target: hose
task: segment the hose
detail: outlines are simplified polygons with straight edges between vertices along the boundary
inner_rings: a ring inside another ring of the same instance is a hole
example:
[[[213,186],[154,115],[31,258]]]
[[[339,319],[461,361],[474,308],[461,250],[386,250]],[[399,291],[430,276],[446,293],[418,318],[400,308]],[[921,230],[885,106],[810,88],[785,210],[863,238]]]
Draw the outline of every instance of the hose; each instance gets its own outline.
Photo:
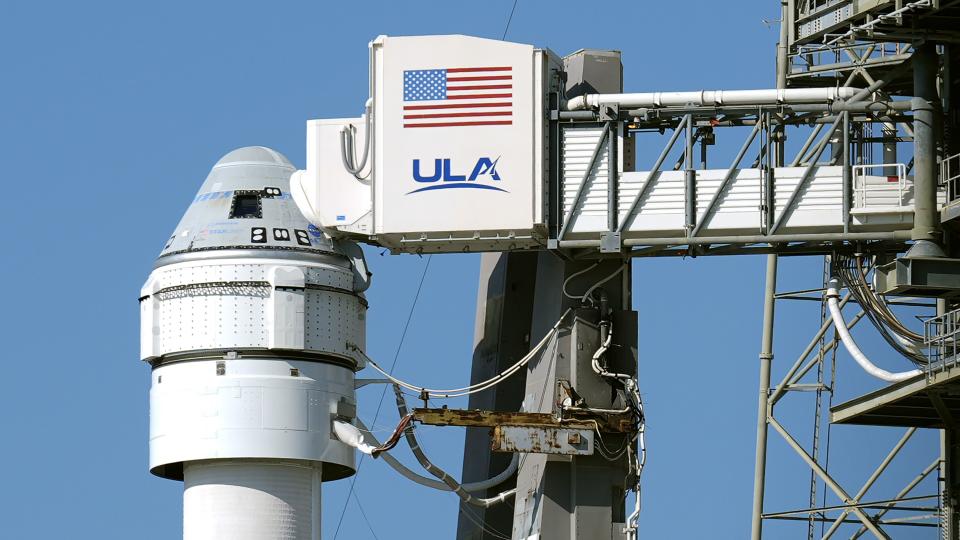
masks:
[[[515,488],[500,493],[493,497],[487,498],[476,497],[467,492],[461,484],[443,470],[436,466],[429,460],[420,447],[414,433],[412,424],[403,429],[408,445],[421,466],[444,483],[465,503],[484,508],[503,502],[508,498],[516,494]],[[408,414],[405,400],[399,386],[394,384],[394,389],[398,411],[402,418]]]
[[[364,177],[360,176],[360,172],[366,167],[370,153],[372,136],[372,103],[369,99],[366,105],[364,118],[365,124],[365,134],[364,132],[365,143],[364,150],[359,164],[356,164],[355,147],[353,136],[355,129],[351,124],[341,129],[340,135],[341,141],[341,156],[343,164],[346,170],[352,174],[358,179],[362,180]]]
[[[620,266],[611,274],[597,282],[587,289],[585,293],[581,295],[572,295],[567,291],[567,287],[570,281],[581,275],[590,271],[599,266],[600,263],[594,263],[594,264],[569,276],[562,284],[562,293],[568,298],[581,301],[582,302],[586,302],[592,292],[602,285],[622,272],[626,266],[626,264]]]
[[[912,378],[923,373],[918,369],[903,372],[892,373],[874,365],[859,348],[851,335],[844,320],[838,301],[839,296],[838,289],[838,283],[837,279],[830,279],[827,290],[827,300],[830,313],[836,330],[845,347],[857,363],[870,375],[888,382],[897,382]]]
[[[382,368],[354,344],[348,342],[347,347],[363,356],[370,366],[379,372],[394,384],[412,391],[427,395],[434,398],[449,398],[465,396],[485,390],[498,384],[515,373],[532,360],[549,341],[557,334],[559,327],[572,310],[568,309],[545,336],[522,358],[499,374],[487,380],[466,387],[450,389],[437,389],[427,388],[411,384],[393,376]]]
[[[920,366],[926,365],[928,360],[921,350],[923,343],[923,336],[907,328],[893,313],[883,296],[875,292],[868,282],[867,275],[869,268],[865,268],[863,258],[859,256],[851,257],[839,255],[837,259],[836,270],[837,275],[848,289],[851,295],[863,308],[869,319],[885,341],[895,350],[912,362]]]
[[[358,417],[356,420],[357,426],[338,420],[334,420],[334,427],[337,437],[343,442],[370,456],[373,448],[383,446]],[[379,454],[390,467],[409,480],[426,487],[442,491],[452,491],[451,487],[444,483],[415,473],[404,465],[397,459],[387,452],[383,452]],[[510,478],[518,470],[520,455],[515,453],[506,468],[500,473],[490,478],[480,481],[460,484],[464,490],[473,492],[485,490],[498,485]],[[369,439],[372,444],[367,444],[364,439]],[[366,435],[362,434],[360,430],[367,431]]]

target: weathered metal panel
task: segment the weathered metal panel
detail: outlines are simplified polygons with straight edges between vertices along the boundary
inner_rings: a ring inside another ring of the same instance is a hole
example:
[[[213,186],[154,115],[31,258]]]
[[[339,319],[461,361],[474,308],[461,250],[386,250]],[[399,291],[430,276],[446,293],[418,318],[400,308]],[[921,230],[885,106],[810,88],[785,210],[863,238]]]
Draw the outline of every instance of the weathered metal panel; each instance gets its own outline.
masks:
[[[568,455],[592,455],[594,446],[594,431],[586,429],[558,428],[526,426],[510,426],[506,425],[495,427],[492,443],[492,450],[502,452],[517,452]]]

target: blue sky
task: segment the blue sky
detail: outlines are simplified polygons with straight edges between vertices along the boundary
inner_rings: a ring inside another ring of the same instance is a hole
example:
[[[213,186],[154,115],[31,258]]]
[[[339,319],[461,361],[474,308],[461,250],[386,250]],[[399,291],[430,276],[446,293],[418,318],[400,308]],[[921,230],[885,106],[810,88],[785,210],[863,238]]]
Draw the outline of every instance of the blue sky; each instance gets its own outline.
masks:
[[[170,538],[179,536],[182,485],[152,477],[147,470],[147,366],[138,361],[138,291],[161,247],[215,160],[235,147],[257,144],[274,147],[303,167],[306,119],[359,115],[366,96],[367,42],[378,34],[460,33],[500,38],[512,1],[460,2],[59,2],[7,0],[0,9],[0,152],[7,200],[0,218],[8,247],[0,271],[5,292],[0,328],[4,348],[0,400],[4,423],[0,460],[6,464],[0,499],[0,536],[7,538]],[[764,257],[641,260],[634,265],[636,309],[640,312],[640,383],[647,405],[650,450],[641,527],[647,538],[742,538],[749,532]],[[506,38],[549,48],[562,55],[584,47],[623,50],[626,89],[634,91],[772,87],[776,28],[762,21],[777,19],[779,2],[520,2]],[[478,267],[477,255],[434,256],[398,364],[398,375],[433,386],[456,385],[469,378]],[[458,518],[455,497],[409,484],[379,462],[366,462],[355,491],[371,526],[366,525],[356,501],[349,502],[338,538],[451,538]],[[413,256],[390,256],[367,250],[375,282],[369,293],[369,351],[374,358],[392,358],[425,261]],[[831,434],[831,470],[854,492],[900,433],[897,429],[834,428]],[[768,509],[791,509],[805,505],[810,472],[772,433]],[[779,304],[775,380],[820,324],[818,303]],[[868,498],[885,499],[936,456],[937,434],[919,433]],[[423,428],[423,444],[439,464],[459,474],[463,433],[453,428]],[[783,260],[780,290],[819,287],[823,261],[816,257]],[[785,399],[782,416],[804,442],[810,440],[810,394]],[[333,539],[349,480],[324,485],[324,538]],[[876,387],[839,355],[837,402]],[[906,367],[883,348],[870,328],[856,334],[888,368]],[[377,407],[378,389],[362,390],[359,414],[369,424]],[[797,537],[806,527],[771,524],[769,537]],[[397,417],[387,402],[377,428],[392,426]],[[933,538],[932,531],[903,532],[897,538]]]

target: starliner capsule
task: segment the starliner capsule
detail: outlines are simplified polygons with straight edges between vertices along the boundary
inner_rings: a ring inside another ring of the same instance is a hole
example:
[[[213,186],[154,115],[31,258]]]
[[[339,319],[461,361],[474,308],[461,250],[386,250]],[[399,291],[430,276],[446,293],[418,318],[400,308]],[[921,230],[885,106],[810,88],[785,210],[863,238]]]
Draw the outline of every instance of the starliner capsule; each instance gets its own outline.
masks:
[[[366,302],[362,294],[370,283],[361,248],[352,242],[334,240],[305,220],[289,195],[289,178],[296,168],[280,153],[264,147],[246,147],[230,152],[216,163],[163,249],[141,292],[141,356],[152,368],[150,398],[150,471],[157,476],[184,481],[184,538],[189,540],[320,539],[321,482],[347,477],[355,472],[354,451],[330,434],[334,419],[350,421],[355,417],[354,373],[363,366],[356,349],[364,350]]]

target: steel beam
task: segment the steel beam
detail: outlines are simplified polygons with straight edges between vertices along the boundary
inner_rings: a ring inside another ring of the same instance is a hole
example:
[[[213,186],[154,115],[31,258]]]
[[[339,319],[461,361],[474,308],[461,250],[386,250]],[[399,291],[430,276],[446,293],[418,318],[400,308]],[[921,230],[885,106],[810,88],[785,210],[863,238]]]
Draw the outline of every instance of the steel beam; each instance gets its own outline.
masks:
[[[606,432],[601,425],[604,437],[595,439],[597,452],[593,455],[568,456],[550,459],[544,454],[527,454],[519,465],[512,534],[515,540],[534,538],[565,540],[586,540],[594,538],[623,539],[626,518],[625,489],[632,485],[631,467],[626,455],[609,460],[602,455],[605,446],[615,449],[624,448],[625,435]],[[557,414],[558,390],[566,380],[586,403],[595,404],[610,399],[610,386],[605,384],[604,396],[597,395],[591,382],[590,356],[596,348],[598,335],[591,334],[576,315],[575,320],[562,326],[554,344],[547,347],[539,359],[528,364],[524,412],[550,415]],[[581,308],[579,295],[616,271],[623,261],[619,259],[604,259],[594,268],[591,261],[562,260],[554,252],[540,251],[531,336],[537,340],[545,334],[568,308]],[[614,347],[617,370],[636,370],[636,320],[634,311],[618,311],[612,315]],[[599,287],[606,296],[609,307],[615,310],[630,309],[630,272],[628,267]],[[567,291],[574,299],[562,293],[565,281]],[[574,343],[583,344],[581,351]]]
[[[765,480],[769,413],[768,398],[770,389],[771,369],[773,357],[773,340],[777,267],[777,255],[768,255],[767,259],[763,314],[763,326],[759,358],[760,362],[759,389],[755,460],[755,472],[753,498],[753,511],[751,525],[751,540],[760,540],[762,536],[762,521]]]
[[[500,373],[526,354],[530,347],[530,321],[534,307],[534,289],[537,271],[537,254],[530,252],[508,252],[481,254],[473,355],[470,380],[471,384],[486,380]],[[511,456],[492,452],[490,429],[482,427],[469,427],[465,429],[462,477],[464,482],[475,482],[495,476],[509,464]],[[494,531],[510,531],[513,517],[511,509],[504,504],[483,508],[461,503],[456,538],[475,540],[494,540],[498,538]],[[469,409],[498,410],[517,410],[521,407],[526,374],[522,371],[488,390],[470,395],[468,403]],[[475,494],[480,497],[490,497],[515,485],[514,477],[503,484]]]
[[[898,501],[911,492],[915,487],[940,466],[940,460],[936,459],[913,479],[894,497],[893,502],[887,503],[883,509],[882,509],[873,516],[874,521],[880,522],[881,518],[888,512],[895,509],[896,501]],[[855,540],[868,531],[862,527],[850,537],[850,540]]]
[[[769,424],[781,435],[788,444],[803,460],[840,499],[846,503],[851,502],[851,498],[826,470],[821,467],[787,431],[776,419],[771,416],[768,420]],[[889,536],[878,527],[862,509],[853,506],[851,510],[870,532],[874,534],[877,538],[888,540]]]
[[[904,434],[878,466],[857,493],[852,499],[852,504],[847,506],[859,505],[862,498],[873,485],[914,434],[917,428],[910,427],[906,430]],[[828,540],[836,531],[842,523],[844,518],[849,514],[849,508],[844,508],[840,515],[829,528],[822,538],[822,540]]]
[[[627,238],[623,240],[623,245],[628,247],[637,246],[673,246],[727,244],[785,244],[799,242],[845,242],[868,241],[898,241],[909,240],[910,231],[894,231],[892,232],[833,233],[800,233],[765,235],[722,236],[704,237],[640,238]],[[559,242],[559,247],[571,249],[576,248],[595,248],[600,247],[600,239],[596,240],[568,240]]]

